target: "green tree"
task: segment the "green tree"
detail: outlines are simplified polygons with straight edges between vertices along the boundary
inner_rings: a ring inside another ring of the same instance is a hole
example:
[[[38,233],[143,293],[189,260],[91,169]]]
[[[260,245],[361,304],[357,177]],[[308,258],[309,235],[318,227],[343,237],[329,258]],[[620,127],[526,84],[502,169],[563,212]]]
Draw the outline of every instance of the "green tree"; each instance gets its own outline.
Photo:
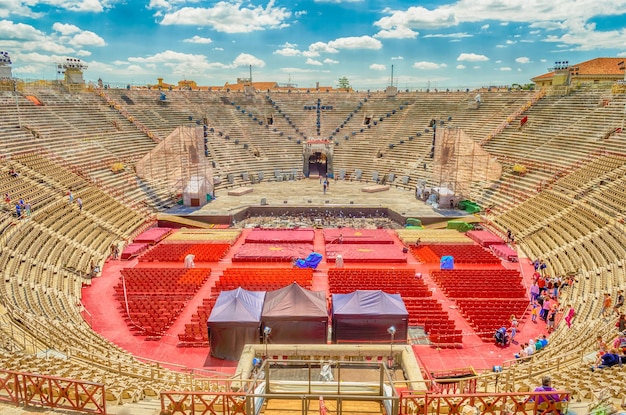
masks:
[[[350,85],[349,81],[347,77],[344,76],[338,79],[338,88],[347,90],[351,88]]]

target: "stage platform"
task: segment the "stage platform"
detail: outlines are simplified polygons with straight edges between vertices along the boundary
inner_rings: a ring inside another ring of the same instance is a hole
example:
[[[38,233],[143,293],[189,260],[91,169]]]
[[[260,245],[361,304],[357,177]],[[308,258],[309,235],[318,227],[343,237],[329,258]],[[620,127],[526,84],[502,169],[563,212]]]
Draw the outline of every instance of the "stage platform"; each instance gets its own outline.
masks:
[[[313,252],[313,243],[244,243],[235,253],[232,258],[232,262],[288,262],[298,258],[305,258]]]
[[[505,244],[504,240],[496,235],[488,231],[468,231],[466,234],[469,238],[475,241],[480,245],[484,247],[488,247],[492,245],[500,245]]]
[[[131,243],[125,247],[121,254],[121,259],[127,260],[138,256],[145,251],[146,251],[149,246],[149,243]]]
[[[335,262],[337,255],[341,255],[344,262],[373,263],[406,263],[408,254],[402,252],[402,248],[396,245],[386,244],[332,244],[326,246],[326,262]]]
[[[365,244],[369,243],[382,244],[394,244],[394,239],[387,230],[381,229],[365,229],[343,228],[339,229],[331,228],[323,229],[324,240],[326,244],[338,243],[349,244]]]
[[[314,229],[253,229],[245,238],[245,243],[280,243],[284,242],[293,243],[307,243],[312,244],[314,239]]]
[[[295,181],[271,182],[264,181],[260,183],[248,184],[242,187],[255,189],[252,193],[243,194],[238,196],[229,196],[228,192],[237,188],[226,190],[217,190],[215,199],[198,209],[188,209],[178,206],[167,212],[169,213],[202,220],[207,217],[228,217],[233,218],[250,207],[264,207],[270,212],[277,207],[275,215],[279,215],[279,208],[294,208],[299,207],[307,210],[331,207],[339,208],[346,207],[346,216],[349,208],[358,213],[360,208],[389,209],[404,217],[413,217],[422,219],[424,225],[437,220],[446,220],[452,218],[435,211],[431,206],[415,198],[415,189],[391,186],[387,191],[370,193],[360,191],[367,183],[365,182],[342,180],[332,180],[325,194],[322,185],[315,179],[304,179]],[[459,218],[470,216],[467,212],[456,210],[450,210]],[[265,204],[260,203],[264,198]]]
[[[245,194],[252,193],[254,189],[250,187],[242,187],[240,188],[239,188],[231,190],[228,191],[228,195],[231,196],[241,196]]]
[[[142,233],[134,238],[133,242],[138,243],[142,243],[155,244],[168,236],[172,232],[172,228],[156,227],[148,230]]]
[[[382,192],[386,191],[390,189],[390,185],[370,185],[372,186],[367,186],[362,188],[361,191],[367,193],[373,193]]]

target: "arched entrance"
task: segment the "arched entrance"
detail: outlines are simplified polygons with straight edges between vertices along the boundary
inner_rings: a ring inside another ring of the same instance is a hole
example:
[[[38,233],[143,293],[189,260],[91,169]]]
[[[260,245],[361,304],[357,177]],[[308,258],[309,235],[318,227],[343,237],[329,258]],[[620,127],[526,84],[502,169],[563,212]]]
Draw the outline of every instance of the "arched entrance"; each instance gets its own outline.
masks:
[[[314,152],[309,156],[308,163],[309,176],[317,176],[315,175],[323,176],[327,176],[327,157],[325,153],[319,152]]]

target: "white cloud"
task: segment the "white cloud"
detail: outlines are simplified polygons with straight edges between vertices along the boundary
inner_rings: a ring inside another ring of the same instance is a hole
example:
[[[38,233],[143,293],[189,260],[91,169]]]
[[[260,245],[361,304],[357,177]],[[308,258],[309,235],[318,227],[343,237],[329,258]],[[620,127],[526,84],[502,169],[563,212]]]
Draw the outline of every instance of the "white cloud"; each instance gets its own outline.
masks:
[[[183,42],[187,43],[204,44],[209,44],[213,42],[211,38],[206,38],[196,35],[191,38],[184,39]]]
[[[319,73],[320,71],[321,70],[315,69],[296,68],[294,67],[287,67],[279,69],[284,73]]]
[[[185,7],[170,13],[166,13],[161,21],[162,25],[184,25],[209,26],[218,32],[231,33],[246,33],[274,28],[280,28],[288,26],[286,20],[291,17],[291,13],[287,8],[274,6],[274,0],[270,0],[265,8],[261,6],[242,6],[241,2],[235,2],[221,1],[209,8],[195,7]]]
[[[369,67],[369,69],[377,71],[384,71],[386,70],[386,66],[383,64],[371,64]]]
[[[57,32],[61,33],[63,35],[70,35],[81,31],[82,30],[78,27],[74,25],[70,24],[65,24],[57,22],[53,24],[52,29]]]
[[[171,7],[170,3],[168,1],[164,0],[150,0],[150,1],[147,7],[149,9],[170,9]]]
[[[404,57],[402,56],[394,56],[396,57],[391,57],[391,60],[404,60]]]
[[[330,59],[331,58],[327,58],[325,59],[324,59],[323,63],[328,64],[338,64],[339,62],[338,60]]]
[[[381,30],[401,33],[406,32],[411,29],[419,29],[426,28],[430,29],[448,27],[458,24],[454,11],[448,6],[444,6],[434,10],[430,10],[420,6],[413,6],[404,11],[395,11],[387,10],[390,15],[382,18],[374,22],[374,26],[379,27]]]
[[[502,63],[502,60],[496,60],[495,63],[498,64]]]
[[[68,42],[70,45],[79,47],[90,46],[94,46],[101,47],[107,45],[103,38],[94,33],[90,31],[84,31],[84,32],[77,34],[70,40]]]
[[[310,65],[317,66],[321,66],[323,65],[322,62],[318,61],[314,59],[308,58],[305,63],[305,64]]]
[[[421,62],[416,62],[411,66],[414,68],[422,70],[434,70],[444,68],[448,66],[444,63],[438,64],[439,63],[424,61],[419,61]]]
[[[467,33],[461,32],[460,33],[440,34],[433,34],[425,35],[424,38],[458,38],[456,39],[472,37],[474,36]]]
[[[285,47],[282,49],[280,49],[273,52],[275,54],[281,55],[284,56],[298,56],[302,54],[302,52],[294,48],[290,47]]]
[[[526,64],[530,63],[530,59],[527,57],[519,57],[515,59],[515,62],[522,64]]]
[[[213,50],[216,51],[223,51],[224,49],[220,47],[214,47]]]
[[[490,59],[484,55],[482,55],[471,53],[462,53],[457,57],[457,61],[467,61],[474,62],[483,61],[487,61]]]
[[[206,57],[202,55],[198,55],[182,53],[169,50],[164,51],[150,56],[144,57],[129,57],[128,62],[141,64],[152,63],[163,63],[180,61],[181,62],[194,62],[205,61]]]
[[[70,11],[83,12],[87,12],[98,13],[103,11],[104,9],[103,5],[101,4],[99,0],[81,0],[77,1],[69,1],[61,2],[61,7],[65,8]]]
[[[308,49],[302,53],[305,57],[316,57],[320,55],[320,53],[337,53],[342,49],[352,50],[361,49],[371,49],[376,50],[382,48],[382,43],[378,40],[370,36],[361,36],[357,37],[348,37],[338,38],[327,43],[319,41],[311,44]]]
[[[91,56],[92,53],[89,51],[84,50],[80,50],[75,54],[78,56],[84,57],[89,56]]]
[[[233,67],[247,66],[251,65],[254,67],[261,68],[265,66],[265,62],[262,60],[252,55],[244,53],[240,53],[237,57],[233,62]]]
[[[502,67],[498,69],[501,71],[510,71],[513,69],[509,67]]]
[[[406,27],[394,27],[390,29],[385,29],[381,30],[373,36],[378,38],[389,39],[412,39],[416,38],[419,34],[419,32],[410,29]]]
[[[331,48],[338,49],[371,49],[376,50],[382,48],[382,43],[378,40],[370,36],[360,36],[358,37],[347,37],[339,38],[329,42],[328,44]]]
[[[26,24],[20,23],[14,23],[11,21],[6,20],[2,20],[0,23],[0,39],[5,40],[40,40],[45,37],[44,33],[40,31],[34,27]]]
[[[461,70],[466,68],[466,66],[461,64],[460,64],[456,66],[456,70],[457,69]]]
[[[561,43],[556,47],[568,47],[573,50],[592,50],[596,48],[615,48],[616,39],[624,39],[626,35],[623,25],[614,30],[598,31],[592,20],[598,16],[617,18],[626,14],[626,0],[617,0],[601,2],[594,0],[577,0],[575,4],[568,0],[553,0],[549,2],[542,0],[508,0],[492,1],[459,0],[430,8],[419,6],[412,6],[405,9],[395,10],[387,7],[382,13],[387,14],[373,24],[380,29],[376,37],[401,37],[421,29],[441,29],[457,26],[463,23],[479,23],[492,20],[502,27],[518,23],[527,23],[531,29],[541,29],[551,31],[562,31],[562,34],[556,34],[544,40],[548,42]],[[489,24],[482,24],[480,31],[489,29]]]
[[[581,20],[569,20],[564,23],[567,28],[567,32],[561,35],[550,35],[543,40],[546,42],[558,43],[556,47],[569,47],[575,50],[582,50],[586,51],[601,48],[614,48],[616,45],[616,39],[622,39],[626,38],[626,29],[622,27],[618,30],[603,31],[603,32],[596,31],[596,27],[595,23],[586,23]]]

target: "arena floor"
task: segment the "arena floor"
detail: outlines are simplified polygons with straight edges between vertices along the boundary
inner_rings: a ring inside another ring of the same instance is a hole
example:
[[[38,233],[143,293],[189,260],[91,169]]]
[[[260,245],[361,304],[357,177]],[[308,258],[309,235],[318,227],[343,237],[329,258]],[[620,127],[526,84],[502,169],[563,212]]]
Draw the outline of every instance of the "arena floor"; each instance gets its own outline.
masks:
[[[237,362],[209,357],[209,347],[177,347],[177,334],[183,331],[185,322],[189,321],[203,297],[209,297],[214,284],[225,268],[232,266],[263,266],[263,263],[233,262],[233,258],[243,244],[246,235],[252,229],[243,229],[243,233],[231,248],[227,256],[217,263],[196,263],[196,267],[210,267],[213,271],[210,278],[198,292],[163,338],[159,341],[146,341],[131,332],[122,317],[118,301],[113,298],[113,288],[120,278],[120,269],[130,267],[155,267],[182,266],[182,264],[144,262],[138,263],[137,259],[127,260],[107,260],[101,277],[93,280],[92,286],[83,289],[83,301],[93,328],[105,337],[139,357],[151,360],[170,363],[172,368],[186,367],[202,371],[213,371],[228,374],[234,372]],[[428,218],[445,224],[447,220],[462,217],[466,221],[476,221],[475,217],[455,209],[434,210],[431,206],[415,198],[414,192],[393,187],[385,191],[374,193],[361,192],[367,183],[343,181],[332,182],[325,195],[318,179],[306,179],[297,181],[263,183],[252,185],[252,192],[239,196],[228,196],[226,190],[217,193],[217,199],[200,209],[179,208],[178,213],[188,217],[231,214],[249,206],[258,206],[262,198],[266,199],[268,206],[350,206],[352,200],[356,206],[375,207],[388,207],[407,217]],[[462,348],[442,349],[433,347],[420,339],[411,339],[417,359],[429,372],[455,368],[472,367],[478,370],[489,370],[494,366],[511,359],[519,347],[515,345],[502,349],[489,342],[482,342],[456,308],[453,301],[446,298],[440,290],[433,288],[433,296],[439,300],[464,335]],[[434,265],[421,263],[408,253],[405,262],[385,264],[364,262],[346,263],[346,267],[407,267],[422,273],[429,286],[437,287],[428,275]],[[312,290],[328,290],[327,271],[335,264],[324,259],[314,273]],[[527,340],[545,332],[545,323],[533,324],[524,318],[520,320],[519,342]],[[519,269],[528,287],[533,268],[526,257],[521,256],[519,263],[502,262],[505,267]],[[325,252],[325,244],[321,229],[316,229],[313,249],[317,252]],[[386,229],[396,247],[404,246],[392,229]],[[281,225],[281,217],[262,219],[277,222],[263,225]],[[266,263],[267,267],[290,266],[284,263]],[[389,222],[388,228],[403,226]],[[236,223],[238,227],[249,227],[242,223]],[[325,223],[330,228],[338,223]],[[344,219],[332,218],[337,222]]]

